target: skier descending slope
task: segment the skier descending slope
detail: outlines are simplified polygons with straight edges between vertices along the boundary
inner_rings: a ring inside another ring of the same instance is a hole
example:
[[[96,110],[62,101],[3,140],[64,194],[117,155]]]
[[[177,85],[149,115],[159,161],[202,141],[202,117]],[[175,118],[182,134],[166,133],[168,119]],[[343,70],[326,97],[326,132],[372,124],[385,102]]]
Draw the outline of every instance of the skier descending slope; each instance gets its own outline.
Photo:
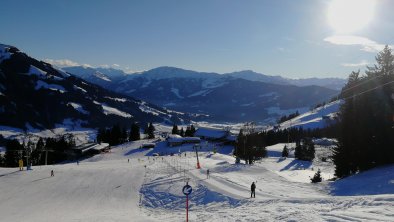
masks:
[[[251,186],[251,198],[254,197],[255,199],[255,192],[256,186],[254,182],[253,182]]]

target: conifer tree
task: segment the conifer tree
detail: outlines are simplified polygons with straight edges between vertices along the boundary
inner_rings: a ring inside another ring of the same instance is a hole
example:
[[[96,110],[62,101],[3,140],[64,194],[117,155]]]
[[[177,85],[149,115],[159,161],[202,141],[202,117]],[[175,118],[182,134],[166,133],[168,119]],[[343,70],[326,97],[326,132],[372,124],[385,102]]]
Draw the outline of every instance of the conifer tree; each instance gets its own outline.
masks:
[[[126,128],[123,127],[121,131],[121,143],[127,142],[128,136]]]
[[[110,145],[117,145],[121,143],[121,129],[119,125],[117,124],[115,124],[112,128],[110,134],[110,142],[109,140]]]
[[[282,157],[288,157],[289,153],[289,151],[286,145],[285,145],[282,151]]]
[[[235,146],[235,148],[234,155],[239,158],[242,158],[243,154],[242,150],[243,150],[244,146],[243,148],[245,141],[244,143],[245,138],[243,134],[243,129],[241,128],[237,137],[237,142]]]
[[[140,140],[140,129],[139,125],[134,122],[133,121],[130,132],[129,140],[132,141]]]
[[[5,166],[5,158],[0,152],[0,166]]]
[[[155,128],[152,123],[153,122],[150,122],[148,128],[148,133],[147,131],[148,137],[148,139],[152,139],[155,138],[154,134]]]
[[[193,137],[196,131],[195,127],[193,126],[195,125],[191,125],[190,128],[190,136]]]
[[[21,144],[15,139],[13,140],[9,140],[6,145],[5,161],[5,165],[8,167],[17,167],[19,159],[22,159],[22,152],[24,148],[22,144]]]
[[[33,151],[31,156],[32,162],[34,165],[43,164],[42,157],[44,150],[45,145],[44,142],[43,138],[40,137],[36,145],[35,144],[35,149]]]
[[[106,131],[104,128],[102,128],[98,129],[98,130],[96,138],[97,143],[105,142],[106,141],[105,137]]]
[[[172,134],[179,134],[178,126],[175,124],[173,125]]]
[[[191,137],[192,135],[191,134],[191,130],[190,126],[187,126],[187,127],[184,134],[186,137]]]
[[[302,141],[302,143],[298,142],[296,143],[295,154],[295,158],[301,160],[307,161],[311,161],[314,159],[315,155],[315,150],[314,145],[311,139],[309,138],[304,138]]]
[[[375,57],[377,64],[371,67],[367,66],[367,70],[366,73],[369,77],[373,77],[383,75],[394,75],[394,56],[391,49],[387,44],[382,51],[377,54],[379,55],[375,56]]]
[[[311,179],[311,183],[317,183],[322,181],[321,172],[319,168],[318,170],[315,174]]]
[[[182,127],[179,133],[180,136],[182,137],[186,136],[185,135],[183,128],[184,127]]]
[[[146,123],[143,128],[145,130],[143,132],[145,133],[143,134],[147,135],[149,131],[148,127],[149,129],[149,127],[148,123]],[[148,136],[146,136],[146,137],[147,137]]]
[[[354,72],[349,76],[349,80],[346,86],[342,89],[341,96],[344,101],[340,108],[340,134],[338,138],[338,145],[334,150],[333,161],[336,167],[335,171],[335,175],[340,178],[384,164],[394,163],[394,135],[393,121],[394,105],[393,97],[394,87],[390,82],[394,81],[394,57],[390,48],[387,46],[375,57],[377,64],[372,67],[367,67],[366,77],[360,77],[358,72]]]

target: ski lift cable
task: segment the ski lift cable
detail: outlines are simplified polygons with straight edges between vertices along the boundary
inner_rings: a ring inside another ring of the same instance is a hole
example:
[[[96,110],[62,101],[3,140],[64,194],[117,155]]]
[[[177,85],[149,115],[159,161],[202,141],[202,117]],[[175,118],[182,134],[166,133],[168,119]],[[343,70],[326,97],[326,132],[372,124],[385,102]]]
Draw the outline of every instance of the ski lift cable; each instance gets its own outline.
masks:
[[[339,96],[340,94],[348,91],[352,89],[356,88],[369,82],[378,78],[382,77],[384,75],[380,75],[378,76],[372,77],[372,78],[362,82],[354,85],[350,87],[343,90],[341,90],[341,92],[329,95],[330,99],[332,97],[336,97],[336,100],[335,101],[339,100]]]
[[[390,81],[390,82],[380,85],[372,89],[369,89],[363,92],[359,93],[355,95],[350,96],[345,98],[340,98],[343,100],[358,96],[359,95],[363,94],[370,91],[374,90],[378,88],[389,84],[394,82],[394,81]],[[384,76],[382,75],[378,76],[377,76],[367,80],[366,81],[359,84],[357,84],[349,88],[342,91],[343,92],[345,92],[349,90],[357,87],[366,83],[375,79]],[[337,95],[337,99],[334,101],[338,101],[339,99],[339,94],[336,94],[335,95]],[[334,93],[333,95],[334,96]]]
[[[359,86],[364,85],[364,84],[369,82],[373,80],[384,76],[385,75],[380,75],[376,76],[360,83],[346,89],[342,91],[342,93],[355,88]]]
[[[381,85],[375,87],[371,89],[369,89],[360,93],[344,98],[341,99],[344,100],[351,98],[354,98],[361,95],[372,91],[382,87],[386,85],[388,85],[392,83],[394,83],[394,79],[393,81],[388,82]],[[289,120],[290,122],[290,127],[292,127],[293,126],[291,121],[293,120]],[[339,100],[338,98],[336,101]]]
[[[394,83],[394,79],[393,81],[388,82],[384,84],[377,86],[371,89],[369,89],[360,93],[344,98],[342,99],[345,100],[350,98],[354,98],[363,94],[370,92],[374,90],[382,87],[386,85],[388,85],[392,83]]]

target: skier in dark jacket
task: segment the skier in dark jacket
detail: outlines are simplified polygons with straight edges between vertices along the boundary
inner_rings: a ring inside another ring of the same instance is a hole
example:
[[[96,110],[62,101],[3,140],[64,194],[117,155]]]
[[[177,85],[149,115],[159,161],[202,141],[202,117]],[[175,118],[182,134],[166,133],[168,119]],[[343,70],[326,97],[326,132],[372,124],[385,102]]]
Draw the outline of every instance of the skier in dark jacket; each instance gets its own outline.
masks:
[[[251,186],[251,198],[254,197],[255,199],[255,192],[256,186],[254,182],[253,182]]]

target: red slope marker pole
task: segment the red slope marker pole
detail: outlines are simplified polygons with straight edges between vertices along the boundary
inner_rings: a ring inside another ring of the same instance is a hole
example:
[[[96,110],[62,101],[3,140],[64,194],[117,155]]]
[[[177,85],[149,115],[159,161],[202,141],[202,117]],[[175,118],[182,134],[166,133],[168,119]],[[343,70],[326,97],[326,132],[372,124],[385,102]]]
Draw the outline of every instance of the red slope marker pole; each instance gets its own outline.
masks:
[[[186,195],[186,222],[188,222],[188,195]]]

